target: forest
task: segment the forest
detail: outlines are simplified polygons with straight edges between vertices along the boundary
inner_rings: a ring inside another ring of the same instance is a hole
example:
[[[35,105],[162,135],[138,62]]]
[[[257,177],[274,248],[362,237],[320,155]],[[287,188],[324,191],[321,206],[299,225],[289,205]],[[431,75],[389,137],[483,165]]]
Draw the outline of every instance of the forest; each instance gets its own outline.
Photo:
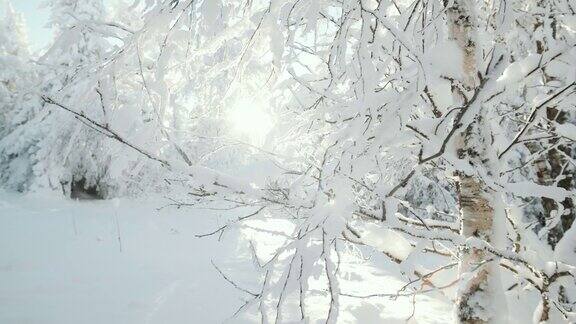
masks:
[[[4,0],[0,22],[0,323],[463,323],[576,323],[576,0],[42,0],[39,8],[49,14],[45,46],[39,51],[31,48],[27,18],[8,0]]]

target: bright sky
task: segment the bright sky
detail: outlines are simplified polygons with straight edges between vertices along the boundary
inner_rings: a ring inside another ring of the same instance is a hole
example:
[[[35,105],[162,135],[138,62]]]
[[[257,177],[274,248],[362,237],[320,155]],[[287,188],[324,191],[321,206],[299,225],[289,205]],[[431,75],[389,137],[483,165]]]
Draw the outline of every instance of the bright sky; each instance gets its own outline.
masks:
[[[19,12],[24,15],[26,22],[29,41],[33,51],[41,49],[50,42],[52,35],[49,28],[44,27],[48,22],[49,16],[49,12],[47,8],[38,8],[43,0],[11,0],[13,7]],[[0,4],[4,1],[0,0]]]

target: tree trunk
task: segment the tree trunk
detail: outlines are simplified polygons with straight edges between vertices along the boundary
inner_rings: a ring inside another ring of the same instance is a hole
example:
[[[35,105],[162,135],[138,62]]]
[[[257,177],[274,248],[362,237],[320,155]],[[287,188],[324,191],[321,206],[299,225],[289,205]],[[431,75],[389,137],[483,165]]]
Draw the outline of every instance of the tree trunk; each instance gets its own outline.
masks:
[[[489,304],[491,300],[488,282],[490,274],[490,268],[487,262],[487,255],[483,250],[471,249],[462,253],[459,270],[460,275],[465,284],[459,289],[457,303],[457,314],[459,323],[487,323],[492,312]],[[458,190],[461,218],[461,233],[465,238],[476,237],[489,241],[492,233],[494,211],[490,197],[492,193],[488,190],[483,182],[472,176],[460,175],[458,179]],[[467,274],[473,276],[468,279]]]
[[[475,324],[488,322],[493,314],[493,310],[490,304],[491,298],[488,284],[491,273],[485,252],[477,249],[470,249],[462,252],[459,270],[462,282],[457,298],[457,322]],[[492,198],[494,194],[479,176],[458,172],[457,177],[457,184],[461,217],[461,234],[466,238],[474,237],[489,241],[493,232],[494,211]],[[463,77],[461,81],[465,91],[453,90],[453,96],[456,103],[463,103],[462,97],[477,90],[478,84],[478,69],[473,7],[476,2],[467,0],[456,0],[447,11],[450,38],[457,43],[462,53],[462,63]],[[455,146],[459,158],[467,162],[476,169],[487,167],[483,160],[488,150],[488,138],[484,134],[482,125],[485,121],[480,114],[467,129],[460,134]]]

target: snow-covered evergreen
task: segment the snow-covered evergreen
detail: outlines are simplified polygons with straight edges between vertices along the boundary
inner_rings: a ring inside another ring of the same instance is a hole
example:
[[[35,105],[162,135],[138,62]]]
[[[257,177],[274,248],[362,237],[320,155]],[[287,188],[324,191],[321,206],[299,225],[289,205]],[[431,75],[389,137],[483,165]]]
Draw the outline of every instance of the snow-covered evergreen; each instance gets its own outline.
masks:
[[[31,163],[33,152],[30,146],[30,138],[19,138],[11,134],[19,133],[24,125],[33,118],[38,104],[34,90],[40,85],[37,81],[37,71],[33,66],[28,44],[24,21],[22,15],[15,11],[11,3],[6,1],[3,12],[5,16],[0,19],[0,152],[0,178],[4,187],[20,190],[27,189],[24,182],[32,176]]]

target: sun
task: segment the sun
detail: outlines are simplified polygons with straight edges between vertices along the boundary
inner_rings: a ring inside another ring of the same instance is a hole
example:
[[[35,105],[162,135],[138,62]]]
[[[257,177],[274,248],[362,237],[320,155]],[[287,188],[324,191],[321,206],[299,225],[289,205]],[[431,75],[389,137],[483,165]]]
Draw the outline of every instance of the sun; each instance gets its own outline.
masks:
[[[226,118],[230,125],[233,134],[244,140],[248,140],[251,144],[262,145],[265,141],[267,136],[274,126],[274,121],[270,113],[266,104],[257,100],[241,99],[234,103],[228,112]]]

